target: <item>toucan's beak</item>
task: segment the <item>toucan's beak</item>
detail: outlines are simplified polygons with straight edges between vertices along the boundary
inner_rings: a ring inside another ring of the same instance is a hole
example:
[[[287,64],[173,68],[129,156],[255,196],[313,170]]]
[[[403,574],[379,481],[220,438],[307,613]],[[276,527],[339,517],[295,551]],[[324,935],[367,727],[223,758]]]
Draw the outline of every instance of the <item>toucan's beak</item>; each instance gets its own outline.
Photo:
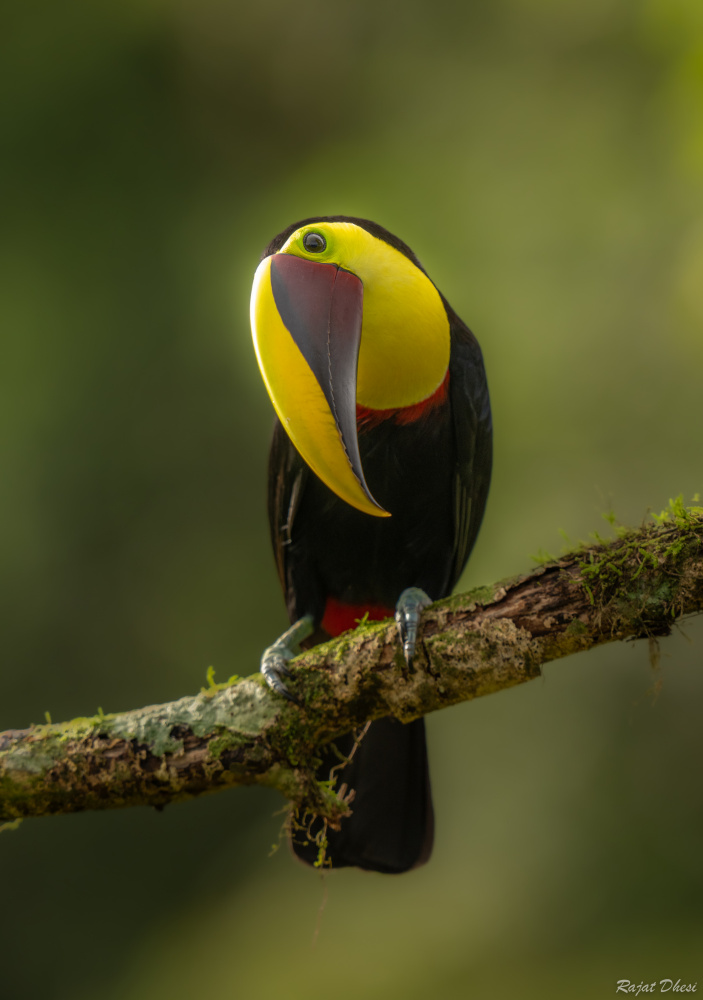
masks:
[[[333,492],[360,511],[379,516],[390,516],[371,495],[362,470],[356,427],[356,398],[357,366],[362,324],[363,284],[358,277],[334,264],[307,260],[288,253],[278,253],[265,258],[257,270],[252,291],[251,322],[258,363],[269,394],[280,421],[304,460]]]

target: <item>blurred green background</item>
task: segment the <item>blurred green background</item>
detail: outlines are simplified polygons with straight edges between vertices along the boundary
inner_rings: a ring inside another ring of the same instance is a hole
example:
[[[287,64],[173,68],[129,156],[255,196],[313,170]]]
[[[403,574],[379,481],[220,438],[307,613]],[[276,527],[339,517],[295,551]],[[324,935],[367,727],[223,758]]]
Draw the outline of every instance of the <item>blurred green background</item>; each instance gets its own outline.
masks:
[[[272,416],[250,347],[247,295],[260,252],[276,231],[307,214],[340,212],[374,218],[407,241],[484,347],[495,414],[496,470],[484,527],[463,584],[486,582],[530,568],[532,555],[602,529],[605,509],[634,525],[674,495],[703,491],[703,7],[699,0],[420,0],[326,3],[322,0],[30,1],[2,12],[0,130],[3,207],[0,229],[0,728],[136,707],[196,691],[212,663],[220,678],[256,669],[258,653],[286,624],[264,520],[265,463]],[[254,788],[167,808],[40,819],[0,838],[0,995],[21,1000],[159,1000],[163,998],[443,997],[596,998],[613,994],[617,979],[703,981],[703,727],[702,622],[693,620],[665,641],[656,672],[643,643],[610,647],[545,668],[543,680],[435,715],[428,720],[437,818],[436,852],[427,867],[398,879],[345,871],[324,879],[277,851],[282,799]]]

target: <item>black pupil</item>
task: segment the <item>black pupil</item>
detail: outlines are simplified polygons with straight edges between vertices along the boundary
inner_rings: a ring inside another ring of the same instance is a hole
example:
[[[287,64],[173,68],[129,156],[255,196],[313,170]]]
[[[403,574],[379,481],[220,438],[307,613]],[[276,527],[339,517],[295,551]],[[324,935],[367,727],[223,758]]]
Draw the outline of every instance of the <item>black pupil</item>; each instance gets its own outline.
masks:
[[[315,232],[309,232],[304,236],[303,245],[308,252],[319,253],[326,249],[326,241],[323,236]]]

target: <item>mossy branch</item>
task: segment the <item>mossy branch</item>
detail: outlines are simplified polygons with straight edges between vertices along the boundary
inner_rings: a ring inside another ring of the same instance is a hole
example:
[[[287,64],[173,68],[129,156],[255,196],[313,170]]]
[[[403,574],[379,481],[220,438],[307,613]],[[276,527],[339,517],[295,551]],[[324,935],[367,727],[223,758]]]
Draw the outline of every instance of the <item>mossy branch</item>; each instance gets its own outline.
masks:
[[[141,804],[157,806],[234,785],[261,784],[275,787],[293,802],[337,824],[349,808],[327,784],[314,780],[317,749],[336,735],[359,728],[368,720],[391,714],[405,722],[435,710],[538,677],[541,664],[612,641],[635,638],[656,639],[669,633],[675,620],[703,610],[703,507],[685,508],[679,499],[652,524],[635,531],[620,531],[614,542],[596,541],[517,578],[438,602],[425,612],[414,672],[405,671],[393,622],[366,624],[295,659],[292,686],[301,702],[300,708],[269,691],[259,674],[221,686],[213,683],[199,695],[120,714],[75,719],[68,723],[39,725],[0,733],[0,823],[25,817]]]

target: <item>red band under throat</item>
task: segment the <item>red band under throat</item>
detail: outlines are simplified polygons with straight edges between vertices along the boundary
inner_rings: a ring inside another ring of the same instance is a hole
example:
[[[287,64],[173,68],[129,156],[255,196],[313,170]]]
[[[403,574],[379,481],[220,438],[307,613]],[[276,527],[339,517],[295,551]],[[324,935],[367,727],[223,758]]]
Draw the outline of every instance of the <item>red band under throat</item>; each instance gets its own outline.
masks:
[[[449,384],[449,369],[440,385],[433,394],[418,403],[406,407],[390,409],[372,409],[356,403],[357,429],[361,431],[374,427],[387,420],[394,420],[396,424],[407,425],[421,419],[446,402]]]

